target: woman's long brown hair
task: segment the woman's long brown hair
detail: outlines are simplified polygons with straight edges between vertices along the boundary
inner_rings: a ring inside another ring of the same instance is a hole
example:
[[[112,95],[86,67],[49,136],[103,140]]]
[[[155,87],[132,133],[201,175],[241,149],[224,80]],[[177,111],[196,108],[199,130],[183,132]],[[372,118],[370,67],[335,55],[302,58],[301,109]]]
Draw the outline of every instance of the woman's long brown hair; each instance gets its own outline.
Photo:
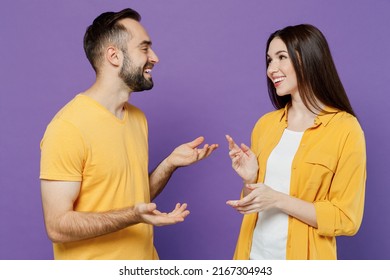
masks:
[[[338,74],[326,39],[319,29],[310,24],[302,24],[300,25],[286,27],[271,34],[267,42],[266,49],[266,55],[267,55],[270,43],[275,38],[280,38],[285,44],[296,73],[299,93],[304,104],[310,110],[314,109],[321,110],[318,101],[327,106],[347,112],[356,117]],[[286,104],[291,103],[291,95],[281,97],[276,94],[276,90],[271,80],[267,77],[268,91],[272,103],[276,109],[284,108]]]

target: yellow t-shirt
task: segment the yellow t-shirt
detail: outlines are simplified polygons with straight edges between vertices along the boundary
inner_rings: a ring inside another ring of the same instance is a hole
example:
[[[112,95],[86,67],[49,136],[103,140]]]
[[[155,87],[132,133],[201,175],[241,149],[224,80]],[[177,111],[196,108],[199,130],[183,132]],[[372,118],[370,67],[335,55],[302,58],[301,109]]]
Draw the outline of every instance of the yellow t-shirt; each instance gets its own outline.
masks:
[[[79,94],[62,109],[56,115],[48,126],[41,143],[41,165],[40,178],[46,180],[81,181],[81,188],[79,196],[74,205],[74,210],[84,212],[100,212],[129,207],[142,202],[149,203],[150,199],[148,171],[148,131],[146,118],[141,110],[127,103],[125,107],[125,112],[122,120],[117,118],[99,103],[87,96]],[[53,243],[55,259],[158,259],[157,254],[153,245],[153,229],[151,225],[141,223],[110,234],[81,241],[65,243]]]
[[[336,236],[343,235],[354,235],[358,230],[362,221],[364,205],[366,174],[366,154],[364,134],[356,118],[346,112],[342,112],[326,107],[327,114],[317,116],[314,126],[305,131],[292,164],[290,190],[290,195],[315,204],[318,228],[314,228],[289,215],[289,221],[286,254],[286,259],[337,259]],[[259,164],[258,182],[264,182],[268,157],[279,141],[287,125],[287,105],[286,108],[269,113],[262,117],[255,126],[252,133],[252,150],[257,156]],[[235,252],[234,259],[249,259],[253,233],[257,219],[257,213],[244,216]]]

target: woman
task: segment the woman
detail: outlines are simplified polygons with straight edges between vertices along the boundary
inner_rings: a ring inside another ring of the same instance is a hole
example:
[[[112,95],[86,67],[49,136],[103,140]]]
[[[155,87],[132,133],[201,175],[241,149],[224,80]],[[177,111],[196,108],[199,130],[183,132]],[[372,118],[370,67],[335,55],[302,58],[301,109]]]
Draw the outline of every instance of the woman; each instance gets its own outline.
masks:
[[[336,236],[343,235],[354,235],[360,227],[363,215],[366,172],[366,159],[364,134],[355,115],[336,70],[326,39],[320,31],[312,25],[303,24],[295,26],[289,26],[274,33],[268,38],[266,52],[268,89],[270,98],[276,110],[263,116],[256,124],[252,132],[251,149],[242,143],[239,147],[230,136],[226,136],[229,146],[233,169],[242,177],[244,184],[241,199],[226,203],[244,215],[234,259],[337,259]]]

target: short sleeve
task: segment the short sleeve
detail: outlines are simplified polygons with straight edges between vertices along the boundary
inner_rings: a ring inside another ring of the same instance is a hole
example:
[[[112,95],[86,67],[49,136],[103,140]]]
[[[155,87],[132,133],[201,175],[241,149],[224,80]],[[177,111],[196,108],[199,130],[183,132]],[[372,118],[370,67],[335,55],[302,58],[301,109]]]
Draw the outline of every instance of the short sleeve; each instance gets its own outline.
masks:
[[[40,179],[50,180],[73,181],[82,181],[83,168],[85,160],[85,145],[80,131],[70,123],[60,119],[56,119],[51,122],[47,128],[40,145],[41,150]]]

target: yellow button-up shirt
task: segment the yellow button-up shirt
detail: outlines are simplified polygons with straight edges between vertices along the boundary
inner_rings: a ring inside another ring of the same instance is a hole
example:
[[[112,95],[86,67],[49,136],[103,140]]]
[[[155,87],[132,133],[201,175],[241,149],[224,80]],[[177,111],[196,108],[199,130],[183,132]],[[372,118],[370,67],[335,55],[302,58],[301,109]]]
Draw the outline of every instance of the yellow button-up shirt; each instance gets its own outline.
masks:
[[[304,132],[300,145],[292,162],[290,192],[291,196],[314,203],[316,213],[318,228],[312,227],[289,215],[286,255],[286,259],[337,259],[336,242],[336,236],[343,235],[354,235],[360,227],[363,215],[366,177],[366,154],[364,134],[356,118],[348,113],[326,107],[326,114],[321,114],[315,118],[315,124]],[[260,118],[253,129],[251,141],[251,149],[257,156],[259,165],[258,182],[264,182],[268,157],[279,141],[287,124],[287,105],[286,108],[269,113]],[[255,213],[244,216],[235,252],[234,259],[249,259],[253,233],[258,215]]]

